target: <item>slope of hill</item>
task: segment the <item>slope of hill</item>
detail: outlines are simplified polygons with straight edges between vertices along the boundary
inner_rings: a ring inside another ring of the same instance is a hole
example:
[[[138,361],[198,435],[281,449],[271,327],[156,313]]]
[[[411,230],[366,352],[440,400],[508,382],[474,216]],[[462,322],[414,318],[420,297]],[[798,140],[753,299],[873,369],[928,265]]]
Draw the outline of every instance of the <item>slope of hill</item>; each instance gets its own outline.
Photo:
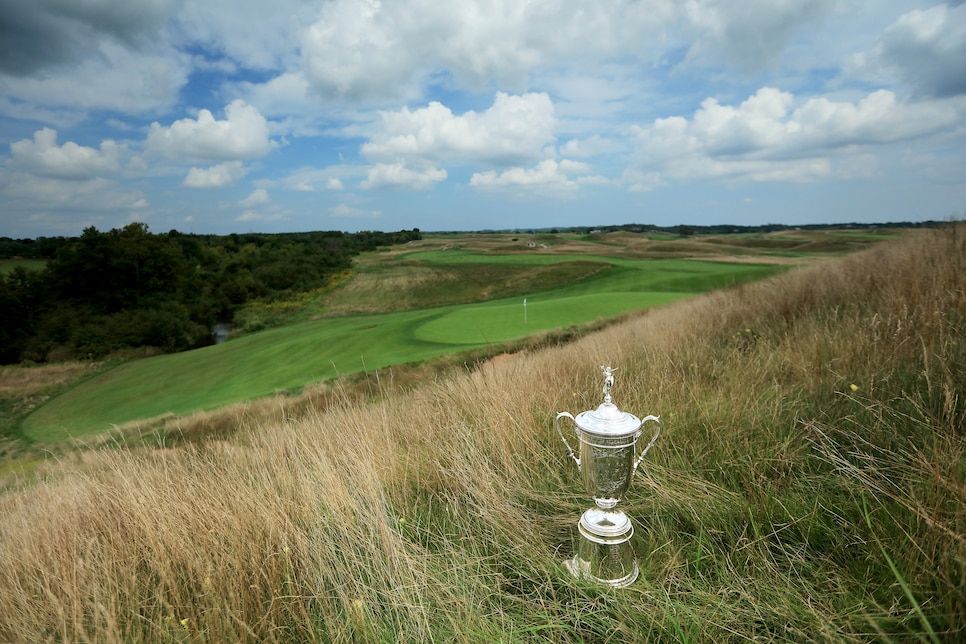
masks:
[[[371,402],[331,399],[326,408],[290,408],[280,399],[273,420],[240,411],[233,436],[171,449],[105,447],[62,462],[47,481],[0,498],[0,639],[131,641],[642,641],[807,640],[864,642],[875,639],[954,641],[966,634],[966,374],[966,228],[917,233],[868,251],[659,308],[560,347],[530,351],[474,371],[450,370],[409,390],[380,386]],[[615,402],[635,414],[661,414],[665,430],[621,505],[638,527],[633,538],[642,576],[630,589],[614,590],[570,578],[562,562],[573,553],[577,517],[591,504],[551,424],[557,411],[578,412],[600,404],[599,364],[619,367]]]
[[[368,265],[367,279],[356,279],[342,286],[354,308],[348,316],[345,293],[331,294],[321,316],[247,335],[225,344],[129,362],[82,383],[39,408],[23,421],[23,434],[32,441],[49,442],[110,430],[111,426],[173,414],[180,415],[299,388],[307,384],[389,366],[412,363],[452,353],[516,341],[529,336],[584,325],[774,273],[780,265],[664,259],[633,259],[610,255],[571,254],[558,251],[538,254],[447,251],[408,252],[394,262],[380,256]]]

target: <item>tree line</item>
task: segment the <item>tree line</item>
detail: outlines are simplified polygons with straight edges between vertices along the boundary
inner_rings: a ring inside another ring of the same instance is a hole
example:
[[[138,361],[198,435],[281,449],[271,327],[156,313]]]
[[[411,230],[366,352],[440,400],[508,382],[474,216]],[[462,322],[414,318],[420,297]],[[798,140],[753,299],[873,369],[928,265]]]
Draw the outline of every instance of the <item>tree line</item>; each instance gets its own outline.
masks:
[[[235,312],[248,301],[281,299],[324,286],[333,274],[351,268],[352,257],[361,252],[422,238],[419,231],[345,233],[336,231],[272,234],[251,233],[222,236],[188,234],[175,231],[154,235],[143,222],[104,232],[89,226],[78,238],[0,239],[0,256],[48,260],[43,270],[16,269],[0,278],[0,363],[101,357],[124,348],[153,347],[169,353],[211,344],[214,324],[231,322]]]
[[[471,231],[433,231],[441,234],[504,233],[529,234],[556,234],[560,233],[579,234],[625,232],[644,234],[674,234],[684,237],[695,235],[751,234],[796,230],[832,230],[910,228],[934,228],[946,225],[949,221],[927,221],[888,222],[882,223],[827,223],[805,224],[779,224],[773,223],[757,225],[717,224],[706,225],[696,224],[678,224],[666,226],[636,223],[607,225],[536,228],[490,229]]]

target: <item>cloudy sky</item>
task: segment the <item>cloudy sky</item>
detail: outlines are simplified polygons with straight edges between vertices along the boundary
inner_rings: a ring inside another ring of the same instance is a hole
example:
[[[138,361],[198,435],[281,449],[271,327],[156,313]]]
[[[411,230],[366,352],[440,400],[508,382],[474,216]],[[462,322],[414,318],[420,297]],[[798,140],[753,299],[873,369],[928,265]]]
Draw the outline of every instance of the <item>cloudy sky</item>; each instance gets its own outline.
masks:
[[[91,224],[103,230],[143,221],[155,232],[217,233],[420,228],[424,231],[644,223],[660,224],[881,222],[962,217],[966,211],[966,4],[883,0],[271,0],[0,0],[0,236],[76,235]]]

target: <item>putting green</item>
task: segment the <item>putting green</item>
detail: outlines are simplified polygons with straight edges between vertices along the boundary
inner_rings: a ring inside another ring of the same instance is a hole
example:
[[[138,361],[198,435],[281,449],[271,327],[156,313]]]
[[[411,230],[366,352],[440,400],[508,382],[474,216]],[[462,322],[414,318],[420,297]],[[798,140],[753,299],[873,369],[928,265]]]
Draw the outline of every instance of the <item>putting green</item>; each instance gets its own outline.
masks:
[[[460,345],[473,340],[486,344],[509,341],[543,330],[584,324],[602,318],[608,318],[633,310],[647,308],[690,296],[694,293],[615,293],[590,294],[546,299],[540,297],[521,299],[496,303],[455,308],[418,326],[413,337],[423,340]]]

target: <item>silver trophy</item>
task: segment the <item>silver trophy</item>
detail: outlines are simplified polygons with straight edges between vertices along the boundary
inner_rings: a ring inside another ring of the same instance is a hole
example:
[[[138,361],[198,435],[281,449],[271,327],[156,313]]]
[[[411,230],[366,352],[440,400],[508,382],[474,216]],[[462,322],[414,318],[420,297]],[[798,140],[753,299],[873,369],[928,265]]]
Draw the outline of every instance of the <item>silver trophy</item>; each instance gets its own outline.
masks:
[[[572,574],[619,587],[629,586],[638,578],[639,569],[629,542],[634,532],[630,519],[615,507],[630,485],[637,468],[661,433],[660,417],[651,415],[642,419],[622,411],[612,402],[610,393],[614,383],[614,368],[601,366],[605,382],[603,389],[604,401],[597,409],[581,412],[576,418],[566,411],[556,415],[555,426],[571,457],[577,464],[585,490],[594,500],[597,506],[584,512],[578,523],[580,537],[576,555],[565,564]],[[560,427],[561,418],[570,418],[580,445],[578,458]],[[657,430],[645,448],[637,454],[637,443],[646,422],[656,422]]]

